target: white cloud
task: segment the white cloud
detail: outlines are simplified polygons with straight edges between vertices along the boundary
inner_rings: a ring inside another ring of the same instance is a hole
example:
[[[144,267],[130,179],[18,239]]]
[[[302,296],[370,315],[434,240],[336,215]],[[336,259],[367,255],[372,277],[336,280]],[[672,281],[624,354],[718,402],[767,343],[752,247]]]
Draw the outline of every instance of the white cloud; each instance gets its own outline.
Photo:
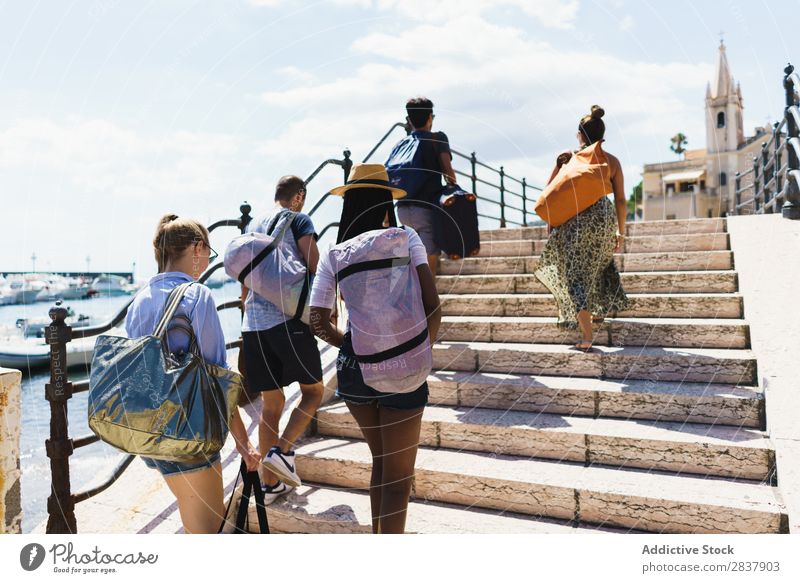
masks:
[[[633,29],[635,25],[635,21],[633,17],[629,14],[623,17],[619,22],[619,29],[624,32],[629,31]]]

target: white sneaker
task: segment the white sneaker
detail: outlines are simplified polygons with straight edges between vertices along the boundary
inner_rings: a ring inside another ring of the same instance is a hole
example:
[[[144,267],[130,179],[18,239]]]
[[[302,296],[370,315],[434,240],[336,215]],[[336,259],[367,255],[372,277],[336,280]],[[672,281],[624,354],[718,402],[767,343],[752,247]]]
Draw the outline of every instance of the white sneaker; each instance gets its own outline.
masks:
[[[283,453],[276,445],[270,449],[267,455],[262,461],[263,466],[277,475],[283,482],[294,487],[300,487],[302,483],[300,478],[296,471],[295,460],[295,452]]]
[[[293,490],[293,487],[282,482],[278,482],[278,484],[274,486],[266,486],[262,483],[261,487],[264,494],[264,502],[265,506],[273,503],[278,498],[287,494]]]

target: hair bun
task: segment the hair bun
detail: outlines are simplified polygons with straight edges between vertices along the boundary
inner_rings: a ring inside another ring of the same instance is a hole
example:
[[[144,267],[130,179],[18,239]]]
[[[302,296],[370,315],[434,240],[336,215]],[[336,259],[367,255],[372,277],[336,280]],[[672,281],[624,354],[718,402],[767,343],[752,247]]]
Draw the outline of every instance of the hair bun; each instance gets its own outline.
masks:
[[[603,117],[605,112],[603,108],[598,105],[594,105],[591,107],[591,111],[590,116],[595,119],[599,119]]]
[[[159,223],[159,227],[167,224],[179,218],[178,215],[174,214],[167,214],[163,216],[162,217]]]

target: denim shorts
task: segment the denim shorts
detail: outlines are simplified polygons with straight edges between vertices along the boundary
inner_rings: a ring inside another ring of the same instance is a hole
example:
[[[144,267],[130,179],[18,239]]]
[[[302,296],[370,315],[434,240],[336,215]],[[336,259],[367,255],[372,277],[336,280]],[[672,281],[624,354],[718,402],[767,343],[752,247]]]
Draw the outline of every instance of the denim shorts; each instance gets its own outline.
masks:
[[[211,467],[222,460],[218,452],[206,460],[188,463],[184,462],[176,462],[143,457],[141,458],[147,467],[158,470],[162,476],[168,476],[178,474],[184,474],[206,469]]]
[[[401,410],[412,410],[424,407],[428,403],[429,390],[427,381],[410,393],[386,393],[377,391],[364,383],[362,374],[358,363],[353,357],[353,352],[350,334],[346,333],[344,342],[337,359],[337,396],[341,398],[348,403],[357,405],[368,404],[376,404],[382,407]]]
[[[416,231],[425,247],[427,255],[440,255],[441,249],[435,240],[434,229],[435,229],[434,222],[436,218],[435,214],[440,209],[436,205],[424,203],[422,205],[405,203],[398,203],[397,208],[397,216],[401,223],[410,227]]]

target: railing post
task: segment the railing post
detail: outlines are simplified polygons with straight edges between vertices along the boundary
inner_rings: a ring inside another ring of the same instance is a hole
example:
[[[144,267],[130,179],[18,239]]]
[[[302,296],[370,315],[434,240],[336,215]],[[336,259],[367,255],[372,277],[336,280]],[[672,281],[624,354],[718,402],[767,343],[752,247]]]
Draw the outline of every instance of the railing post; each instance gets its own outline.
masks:
[[[46,342],[50,347],[50,382],[45,385],[45,396],[50,405],[50,437],[46,441],[46,454],[50,458],[51,476],[51,494],[47,500],[48,519],[45,532],[59,534],[75,534],[77,530],[70,484],[69,458],[73,452],[73,444],[68,435],[68,419],[67,415],[68,401],[72,395],[72,385],[68,380],[66,347],[71,338],[71,327],[65,324],[67,310],[59,300],[49,312],[51,323],[46,330]]]
[[[505,211],[505,191],[504,180],[505,176],[504,172],[504,168],[502,165],[500,168],[500,228],[506,228]]]
[[[800,220],[800,186],[792,172],[800,170],[800,162],[796,153],[792,147],[787,147],[788,158],[787,163],[787,179],[785,200],[781,210],[783,218]],[[794,67],[789,63],[784,70],[785,74],[784,80],[785,98],[785,117],[787,125],[787,141],[800,136],[800,132],[790,110],[798,105],[795,94],[800,88],[795,87],[790,76],[794,71]]]
[[[780,149],[780,144],[781,133],[778,129],[780,125],[780,122],[774,122],[773,127],[774,159],[773,172],[775,179],[775,192],[776,196],[780,196],[783,191],[783,184],[784,182],[780,173],[780,169],[782,168],[782,163]],[[776,211],[780,210],[780,207],[776,207]]]
[[[526,191],[527,185],[526,180],[523,176],[522,183],[522,204],[523,218],[522,223],[523,221],[523,227],[527,227],[527,219],[526,196]]]
[[[736,172],[735,177],[735,188],[734,195],[735,203],[734,214],[739,216],[740,212],[739,206],[741,203],[741,191],[740,193],[741,185],[741,177],[740,172]]]
[[[761,174],[763,182],[763,197],[764,213],[768,212],[766,206],[771,199],[771,195],[767,185],[770,177],[768,173],[768,167],[767,144],[766,142],[762,142],[761,151]]]
[[[240,207],[241,217],[240,215],[239,229],[241,233],[244,233],[252,218],[250,214],[252,209],[251,205],[245,200]]]
[[[754,204],[753,213],[758,215],[759,203],[759,194],[760,190],[759,183],[759,165],[757,156],[752,156],[753,172],[753,206]]]
[[[470,156],[471,170],[472,193],[477,195],[477,179],[476,170],[477,164],[476,153],[472,152]]]
[[[343,154],[342,166],[344,173],[344,183],[346,183],[349,177],[353,164],[352,160],[350,159],[351,153],[348,149],[344,149]]]

